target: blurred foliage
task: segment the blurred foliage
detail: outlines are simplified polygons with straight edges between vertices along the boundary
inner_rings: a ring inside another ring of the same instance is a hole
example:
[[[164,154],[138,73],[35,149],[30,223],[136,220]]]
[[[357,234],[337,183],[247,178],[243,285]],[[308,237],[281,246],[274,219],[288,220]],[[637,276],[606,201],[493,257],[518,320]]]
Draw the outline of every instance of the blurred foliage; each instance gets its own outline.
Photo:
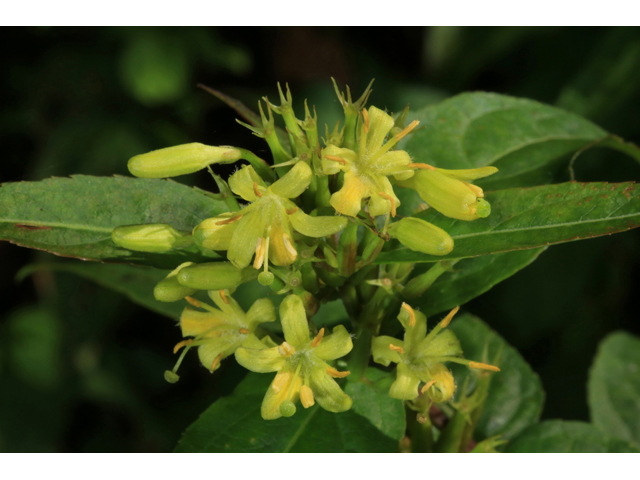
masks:
[[[267,147],[234,121],[237,115],[220,101],[195,86],[201,82],[239,99],[252,109],[263,94],[275,99],[277,82],[289,82],[299,112],[305,97],[319,108],[320,121],[333,127],[341,111],[329,80],[332,76],[358,93],[375,76],[373,103],[396,113],[408,103],[416,109],[464,91],[483,90],[535,99],[576,112],[630,141],[640,144],[640,28],[461,28],[457,27],[361,29],[337,28],[124,28],[103,29],[29,28],[7,30],[12,48],[2,49],[0,132],[3,160],[0,182],[43,179],[53,176],[126,174],[126,160],[136,154],[188,141],[239,145],[264,155]],[[195,361],[184,361],[179,387],[164,383],[163,372],[175,362],[171,350],[181,335],[172,320],[136,306],[123,295],[97,286],[89,275],[81,278],[66,271],[38,270],[18,284],[13,280],[20,268],[31,263],[61,259],[0,242],[2,313],[0,317],[0,451],[171,451],[183,430],[219,396],[229,394],[246,373],[232,361],[223,363],[224,374],[211,375]],[[542,417],[588,421],[586,377],[600,339],[617,328],[640,334],[634,298],[640,279],[639,231],[551,247],[533,264],[466,305],[469,311],[480,316],[525,358],[541,378],[547,397]],[[640,165],[616,151],[597,149],[585,151],[575,162],[575,176],[580,181],[619,181],[640,179]],[[179,180],[212,189],[208,175],[199,173]],[[240,303],[260,293],[250,290]]]

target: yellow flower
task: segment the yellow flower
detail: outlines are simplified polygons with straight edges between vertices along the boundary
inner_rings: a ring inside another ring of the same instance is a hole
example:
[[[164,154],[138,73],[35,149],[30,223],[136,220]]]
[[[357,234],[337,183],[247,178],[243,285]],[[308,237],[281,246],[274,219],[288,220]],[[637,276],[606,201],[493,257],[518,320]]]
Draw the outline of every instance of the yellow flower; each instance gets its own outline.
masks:
[[[252,371],[261,373],[278,372],[271,384],[264,398],[261,409],[263,419],[274,419],[295,414],[295,404],[299,399],[305,409],[314,405],[316,401],[325,409],[332,412],[340,412],[348,410],[352,404],[352,400],[333,379],[347,376],[351,372],[340,372],[326,362],[345,356],[353,347],[350,335],[342,325],[335,327],[332,334],[324,336],[324,327],[314,339],[310,338],[306,315],[302,301],[298,295],[289,295],[283,301],[280,308],[280,314],[285,340],[281,345],[270,348],[256,348],[246,345],[236,350],[235,357],[239,364]]]
[[[386,137],[394,126],[393,117],[373,106],[362,110],[363,120],[360,127],[357,151],[332,145],[327,146],[322,152],[322,165],[325,175],[334,174],[340,171],[345,172],[343,187],[331,197],[330,204],[339,212],[345,215],[356,216],[360,210],[362,201],[368,199],[368,207],[370,215],[377,216],[394,212],[400,203],[394,192],[388,177],[393,176],[398,180],[413,177],[415,167],[408,153],[400,150],[390,151],[392,147],[418,125],[419,121],[414,121],[406,128],[384,143]]]
[[[444,363],[451,362],[464,364],[472,368],[499,371],[497,367],[464,359],[459,341],[451,330],[444,330],[458,310],[457,306],[427,335],[427,320],[425,315],[412,309],[408,304],[404,303],[397,318],[405,329],[404,341],[388,336],[378,336],[372,340],[372,350],[374,361],[386,366],[393,362],[398,363],[396,379],[390,388],[389,396],[404,400],[414,400],[421,392],[428,395],[433,402],[440,403],[451,399],[455,391],[455,382],[453,376]],[[420,382],[425,383],[419,391]]]
[[[221,360],[232,354],[242,345],[252,348],[266,348],[273,344],[267,336],[261,341],[255,334],[258,324],[275,321],[275,310],[271,300],[266,298],[257,300],[246,313],[230,295],[223,290],[209,291],[209,295],[218,308],[214,307],[186,296],[187,301],[197,308],[205,311],[194,310],[188,307],[181,314],[180,325],[183,337],[192,337],[178,343],[173,350],[176,354],[182,347],[186,347],[172,371],[165,372],[165,378],[173,384],[179,378],[176,373],[187,351],[193,347],[198,347],[198,353],[201,363],[212,372],[219,368]]]

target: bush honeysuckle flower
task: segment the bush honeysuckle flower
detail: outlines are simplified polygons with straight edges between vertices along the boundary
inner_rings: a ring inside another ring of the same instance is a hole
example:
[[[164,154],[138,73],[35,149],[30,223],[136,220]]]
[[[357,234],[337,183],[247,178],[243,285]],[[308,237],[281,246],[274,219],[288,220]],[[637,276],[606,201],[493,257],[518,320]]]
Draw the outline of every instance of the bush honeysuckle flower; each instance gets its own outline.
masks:
[[[395,212],[400,203],[394,192],[392,185],[387,177],[394,176],[397,180],[410,178],[414,173],[415,166],[407,152],[399,150],[389,151],[419,124],[417,120],[384,143],[386,137],[395,124],[394,119],[382,110],[373,106],[362,110],[363,120],[360,125],[357,151],[329,144],[322,152],[322,165],[325,175],[334,174],[340,171],[345,171],[343,187],[331,196],[330,204],[340,213],[355,217],[361,209],[362,199],[368,199],[368,207],[371,217],[390,213],[395,216]]]
[[[431,206],[447,217],[469,221],[487,217],[491,211],[490,204],[484,198],[483,189],[469,182],[497,173],[498,169],[490,166],[473,169],[459,170],[452,170],[440,169],[426,165],[427,169],[422,169],[410,178],[398,182],[399,186],[415,189],[421,198]]]
[[[304,162],[297,162],[287,174],[268,187],[251,166],[245,166],[229,178],[229,186],[234,193],[251,203],[240,211],[221,215],[204,221],[194,229],[193,236],[196,244],[212,250],[227,250],[228,259],[238,268],[248,267],[255,252],[253,266],[257,269],[263,267],[267,273],[269,262],[278,266],[289,266],[296,260],[298,254],[292,235],[292,229],[308,237],[324,237],[335,233],[343,229],[348,221],[345,217],[335,216],[327,216],[313,217],[305,213],[291,200],[299,196],[308,187],[312,177],[312,169]]]
[[[388,336],[378,336],[372,340],[372,350],[374,361],[386,366],[393,362],[397,363],[397,376],[389,391],[391,397],[404,400],[413,400],[421,393],[426,393],[433,402],[440,403],[451,399],[455,391],[455,383],[452,373],[443,363],[450,362],[465,364],[471,368],[499,371],[497,367],[478,362],[470,361],[463,358],[460,343],[452,331],[444,330],[460,307],[452,310],[432,331],[427,334],[427,320],[425,315],[412,309],[408,304],[403,303],[398,319],[405,329],[404,341]],[[420,382],[425,383],[419,391]]]
[[[263,348],[246,345],[236,350],[235,357],[239,364],[252,371],[261,373],[278,372],[267,391],[262,404],[261,413],[264,419],[274,419],[295,414],[295,404],[299,398],[304,408],[309,408],[317,401],[322,408],[331,412],[340,412],[348,410],[352,404],[352,400],[333,379],[346,377],[351,372],[341,372],[332,367],[328,362],[342,357],[351,351],[353,346],[351,338],[346,329],[341,325],[334,328],[332,334],[325,336],[323,327],[316,337],[311,339],[303,302],[298,295],[289,295],[283,301],[280,307],[280,314],[285,340],[281,345],[270,348]]]
[[[183,337],[194,337],[179,342],[174,348],[174,354],[186,346],[173,370],[165,372],[165,378],[173,384],[179,378],[176,373],[187,351],[193,347],[198,347],[198,355],[202,364],[212,372],[219,368],[221,360],[234,353],[241,345],[251,348],[266,348],[275,344],[267,336],[261,341],[255,334],[258,324],[276,321],[275,309],[270,299],[265,298],[257,300],[246,313],[242,309],[226,290],[209,291],[209,295],[218,308],[214,307],[186,296],[187,301],[197,308],[205,310],[199,311],[186,307],[182,313],[180,320],[180,325]]]

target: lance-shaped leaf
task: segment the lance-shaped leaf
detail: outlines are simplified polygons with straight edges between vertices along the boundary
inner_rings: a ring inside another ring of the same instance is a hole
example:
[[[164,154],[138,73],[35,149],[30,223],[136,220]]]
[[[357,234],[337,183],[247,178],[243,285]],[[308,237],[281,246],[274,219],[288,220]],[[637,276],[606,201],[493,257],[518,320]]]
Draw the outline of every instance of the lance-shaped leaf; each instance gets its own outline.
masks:
[[[416,252],[400,246],[389,251],[382,252],[375,263],[416,262],[430,262],[449,259],[470,257],[508,251],[533,248],[624,231],[640,226],[640,191],[633,182],[616,184],[567,182],[562,184],[503,190],[487,193],[486,197],[493,207],[490,217],[469,222],[447,218],[430,208],[417,216],[447,231],[454,241],[454,249],[450,254],[438,257]]]
[[[628,154],[640,161],[640,149],[612,136],[591,122],[575,114],[531,100],[490,93],[478,92],[461,94],[438,104],[417,111],[414,117],[420,120],[422,129],[411,135],[403,148],[411,154],[414,162],[421,162],[448,169],[464,169],[492,165],[500,169],[497,174],[477,182],[483,188],[505,188],[550,183],[557,172],[566,168],[571,155],[592,144],[616,149]]]
[[[210,406],[184,433],[176,449],[177,452],[358,452],[395,452],[397,448],[397,441],[384,434],[370,423],[365,417],[359,415],[351,410],[337,414],[328,412],[317,405],[307,409],[300,408],[293,417],[266,421],[260,416],[260,408],[262,400],[271,380],[270,376],[250,373],[238,386],[232,395],[220,399]]]
[[[186,261],[211,261],[211,257],[206,257],[192,249],[175,250],[164,253],[148,253],[131,251],[117,246],[111,239],[113,228],[124,225],[157,223],[170,225],[177,230],[190,231],[203,220],[228,210],[224,202],[213,199],[196,190],[170,180],[142,179],[123,177],[96,177],[79,175],[68,178],[53,178],[37,182],[5,183],[0,188],[0,238],[22,246],[43,250],[62,256],[75,257],[87,260],[114,261],[156,266],[162,268],[172,268]]]

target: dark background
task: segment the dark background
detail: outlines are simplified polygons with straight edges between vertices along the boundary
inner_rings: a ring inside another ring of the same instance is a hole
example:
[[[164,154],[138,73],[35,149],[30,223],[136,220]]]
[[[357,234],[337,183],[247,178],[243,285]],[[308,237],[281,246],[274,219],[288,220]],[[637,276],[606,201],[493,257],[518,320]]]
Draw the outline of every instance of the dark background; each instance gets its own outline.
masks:
[[[297,106],[306,98],[318,107],[320,122],[334,124],[341,112],[330,82],[331,76],[358,96],[372,77],[376,79],[370,103],[398,112],[408,102],[416,109],[466,90],[484,90],[525,97],[560,106],[586,116],[609,131],[640,144],[640,28],[363,28],[113,28],[107,29],[39,28],[5,29],[5,48],[0,50],[0,142],[2,155],[0,182],[35,180],[78,173],[98,175],[127,174],[126,161],[133,155],[168,146],[195,141],[213,145],[239,145],[266,156],[265,144],[234,121],[238,115],[195,85],[200,82],[240,99],[253,109],[263,94],[276,100],[276,82],[289,82]],[[14,277],[25,264],[61,259],[1,242],[0,247],[0,451],[171,451],[181,431],[220,395],[228,394],[244,372],[232,361],[224,362],[222,374],[209,375],[192,355],[183,363],[180,383],[168,385],[162,373],[173,366],[172,347],[181,337],[173,321],[149,312],[91,282],[63,273],[39,272],[18,283]],[[623,328],[640,334],[637,310],[640,256],[638,231],[553,247],[537,262],[467,305],[517,347],[541,376],[547,395],[544,418],[588,419],[585,381],[598,342],[611,330]],[[618,153],[595,149],[580,157],[576,170],[578,180],[622,181],[640,179],[640,166]],[[214,188],[205,174],[180,178],[205,188]]]

